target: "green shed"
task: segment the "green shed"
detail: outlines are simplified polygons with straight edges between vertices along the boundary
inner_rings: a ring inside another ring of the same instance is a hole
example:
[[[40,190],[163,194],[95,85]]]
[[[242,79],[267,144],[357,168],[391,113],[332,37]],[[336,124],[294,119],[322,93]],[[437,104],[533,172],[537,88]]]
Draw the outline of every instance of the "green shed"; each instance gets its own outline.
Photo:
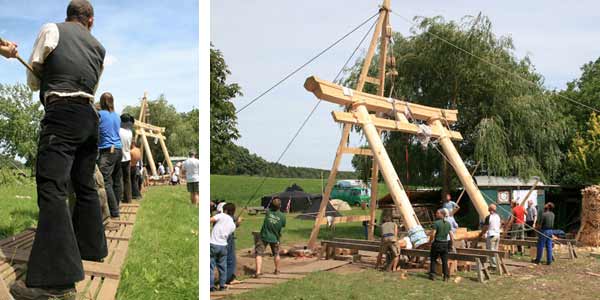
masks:
[[[535,183],[534,177],[527,181],[524,181],[517,177],[482,176],[474,176],[475,180],[486,202],[489,204],[493,203],[497,205],[497,213],[504,219],[508,219],[510,215],[511,209],[510,205],[511,201],[522,201],[528,192]],[[546,190],[552,187],[558,187],[555,185],[546,185],[540,180],[529,198],[536,199],[538,213],[541,214],[546,201]]]

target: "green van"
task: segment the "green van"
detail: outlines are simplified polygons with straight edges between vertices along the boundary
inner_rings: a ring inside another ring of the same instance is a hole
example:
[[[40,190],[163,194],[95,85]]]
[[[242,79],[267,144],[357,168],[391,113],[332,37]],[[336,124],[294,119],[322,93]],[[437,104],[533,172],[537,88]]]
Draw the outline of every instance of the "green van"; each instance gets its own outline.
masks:
[[[346,202],[352,206],[359,206],[363,203],[370,204],[370,192],[369,188],[359,185],[350,185],[342,181],[338,181],[333,188],[329,199],[338,199],[342,200]]]

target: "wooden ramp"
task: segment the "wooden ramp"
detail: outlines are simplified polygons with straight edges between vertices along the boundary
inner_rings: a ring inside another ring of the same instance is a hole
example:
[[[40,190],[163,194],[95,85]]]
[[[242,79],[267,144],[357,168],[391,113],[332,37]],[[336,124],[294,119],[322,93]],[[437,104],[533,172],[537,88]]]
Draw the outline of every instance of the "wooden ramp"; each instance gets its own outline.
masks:
[[[269,287],[292,280],[304,278],[307,275],[312,272],[325,271],[337,268],[350,263],[349,261],[331,260],[319,260],[303,265],[295,266],[285,269],[282,273],[277,275],[271,274],[264,274],[259,278],[252,278],[244,280],[242,284],[230,285],[228,290],[224,291],[211,292],[211,299],[215,300],[224,298],[228,296],[243,293],[255,289]]]
[[[132,236],[134,224],[139,206],[138,202],[133,203],[122,203],[120,207],[120,214],[119,229],[115,231],[106,231],[109,255],[101,262],[83,261],[85,279],[76,284],[78,294],[77,299],[86,300],[94,299],[99,300],[115,300],[122,270],[124,266],[130,240]],[[16,280],[24,279],[26,272],[26,266],[34,239],[35,229],[29,229],[17,235],[0,240],[0,277],[8,287]]]

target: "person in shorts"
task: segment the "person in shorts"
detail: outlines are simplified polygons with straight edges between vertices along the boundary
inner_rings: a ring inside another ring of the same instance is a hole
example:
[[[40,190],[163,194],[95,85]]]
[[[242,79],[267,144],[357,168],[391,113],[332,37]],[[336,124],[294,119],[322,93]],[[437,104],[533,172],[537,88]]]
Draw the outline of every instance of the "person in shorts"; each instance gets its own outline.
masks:
[[[269,246],[274,257],[274,261],[275,269],[274,274],[279,274],[280,270],[280,261],[279,248],[282,230],[286,224],[286,219],[284,214],[280,211],[281,205],[281,200],[278,198],[273,198],[270,205],[270,210],[266,212],[265,218],[261,230],[259,234],[255,235],[256,272],[255,277],[262,275],[261,271],[262,267],[262,256],[263,256],[267,246]]]
[[[383,253],[390,256],[391,262],[387,270],[392,272],[396,271],[399,260],[400,251],[397,244],[398,227],[396,223],[392,222],[392,218],[390,215],[386,215],[383,219],[383,223],[381,226],[381,231],[382,235],[381,240],[381,245],[380,252],[378,257],[378,261]]]
[[[190,194],[190,199],[192,204],[198,205],[199,197],[199,176],[200,178],[199,169],[199,161],[196,157],[195,151],[189,151],[189,157],[183,164],[181,172],[186,176],[187,184],[187,189]]]

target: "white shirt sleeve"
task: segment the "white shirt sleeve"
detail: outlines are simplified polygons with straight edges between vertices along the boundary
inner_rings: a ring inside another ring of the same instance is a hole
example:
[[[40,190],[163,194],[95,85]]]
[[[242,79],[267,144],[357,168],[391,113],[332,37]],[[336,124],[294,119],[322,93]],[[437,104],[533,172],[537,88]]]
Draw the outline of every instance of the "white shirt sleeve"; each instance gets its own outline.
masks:
[[[50,53],[57,47],[59,40],[59,31],[57,25],[54,23],[48,23],[43,25],[35,41],[32,53],[29,59],[29,63],[36,72],[41,73],[43,64]],[[40,89],[40,80],[34,74],[27,70],[27,81],[28,85],[32,90],[36,91]]]

